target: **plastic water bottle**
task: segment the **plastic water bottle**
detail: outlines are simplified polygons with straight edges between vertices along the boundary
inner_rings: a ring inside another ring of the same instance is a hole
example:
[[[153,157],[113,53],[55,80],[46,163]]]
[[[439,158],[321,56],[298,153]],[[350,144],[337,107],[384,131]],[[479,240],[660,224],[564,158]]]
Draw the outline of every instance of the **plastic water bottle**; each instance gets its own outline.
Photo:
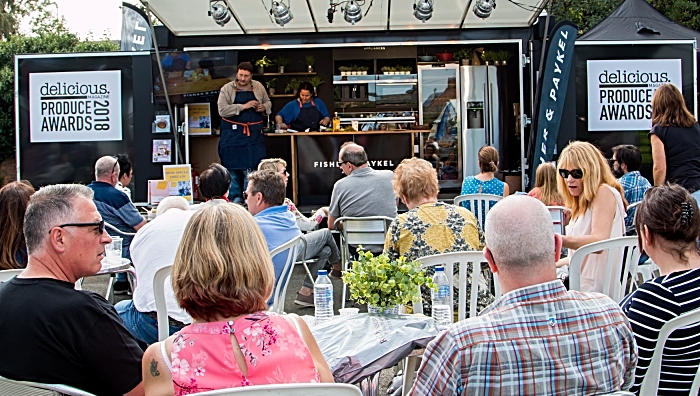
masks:
[[[333,286],[327,275],[327,270],[318,270],[318,276],[314,284],[315,319],[317,324],[330,320],[333,316]]]
[[[436,321],[438,328],[443,328],[449,326],[453,321],[453,316],[451,312],[452,302],[450,296],[450,288],[449,281],[444,271],[444,266],[436,266],[432,280],[437,289],[431,291],[432,307],[432,316]]]

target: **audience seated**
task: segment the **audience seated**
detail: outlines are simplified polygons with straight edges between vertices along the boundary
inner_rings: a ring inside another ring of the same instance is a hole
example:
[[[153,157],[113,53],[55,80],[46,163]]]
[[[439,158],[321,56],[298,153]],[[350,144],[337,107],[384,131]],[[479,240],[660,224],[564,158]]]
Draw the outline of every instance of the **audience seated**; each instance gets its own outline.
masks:
[[[589,142],[575,141],[566,146],[559,157],[558,168],[558,189],[563,196],[567,207],[572,210],[571,219],[562,238],[563,247],[570,249],[568,257],[558,261],[558,266],[568,265],[570,257],[576,250],[588,244],[625,235],[624,221],[626,204],[623,198],[624,193],[621,186],[614,177],[608,164],[601,152]],[[602,292],[604,288],[605,271],[608,252],[599,254],[588,255],[581,264],[581,292]]]
[[[276,172],[268,171],[255,171],[247,175],[247,187],[243,194],[248,210],[254,217],[267,243],[268,250],[271,251],[302,234],[293,215],[284,203],[285,193],[285,185],[282,176]],[[280,279],[288,256],[283,253],[273,258],[275,286]],[[274,301],[271,295],[268,304],[272,305]]]
[[[173,270],[173,286],[178,303],[192,316],[195,322],[162,342],[151,345],[144,354],[143,365],[146,393],[150,395],[182,395],[230,387],[297,382],[334,382],[330,370],[305,322],[295,315],[288,316],[265,312],[267,298],[273,291],[274,271],[263,235],[253,218],[240,206],[213,201],[196,212],[187,226],[177,252]]]
[[[639,358],[632,390],[637,392],[649,366],[661,327],[668,321],[685,313],[697,309],[700,292],[700,249],[697,238],[700,233],[700,215],[696,201],[682,186],[673,184],[655,187],[647,191],[644,199],[637,208],[636,225],[640,246],[659,267],[663,275],[645,283],[637,290],[625,298],[620,304],[630,320],[638,346]],[[664,347],[659,388],[665,394],[681,394],[688,395],[700,361],[700,324],[695,324],[677,330],[671,334]]]
[[[231,176],[227,169],[220,164],[214,163],[200,175],[199,183],[199,191],[200,195],[205,201],[209,201],[213,199],[221,199],[227,202],[229,201],[228,196],[229,190],[231,183]]]
[[[555,273],[555,262],[561,247],[561,237],[554,234],[549,213],[542,203],[529,197],[516,195],[503,200],[487,214],[485,226],[486,245],[485,254],[492,271],[497,274],[504,295],[477,317],[460,321],[441,333],[428,345],[410,395],[466,395],[489,394],[514,395],[569,395],[604,394],[627,389],[632,385],[637,355],[635,341],[628,320],[614,301],[602,294],[567,291]]]
[[[305,257],[301,249],[298,254],[297,261],[317,258],[316,262],[309,262],[307,266],[313,278],[305,277],[301,288],[294,303],[298,305],[310,307],[314,306],[313,286],[318,270],[330,265],[340,266],[340,253],[329,229],[314,230],[328,213],[328,208],[320,208],[309,218],[303,215],[289,198],[285,198],[284,203],[290,212],[295,215],[297,224],[302,231],[310,231],[302,236],[307,245]],[[258,170],[263,170],[276,172],[282,176],[286,188],[289,175],[286,169],[286,161],[280,158],[264,159],[258,166]],[[340,277],[340,270],[331,270],[330,277]]]
[[[12,379],[57,384],[66,384],[99,395],[142,395],[141,374],[142,351],[135,340],[123,325],[113,306],[97,293],[74,289],[75,282],[82,277],[93,275],[101,269],[101,261],[104,257],[104,246],[112,240],[104,229],[104,223],[93,201],[93,192],[87,187],[75,184],[46,186],[32,196],[25,217],[24,230],[29,257],[27,267],[20,275],[0,285],[0,336],[5,342],[0,351],[0,375]]]
[[[157,270],[172,264],[175,258],[176,248],[180,241],[186,225],[194,212],[189,210],[189,204],[187,200],[178,196],[170,196],[162,200],[158,205],[155,219],[140,230],[134,238],[131,247],[131,252],[135,267],[138,282],[133,294],[133,300],[123,300],[116,304],[115,308],[127,328],[133,336],[148,345],[158,341],[158,330],[155,300],[153,285],[153,279]],[[165,294],[170,326],[170,335],[192,321],[190,316],[178,306],[171,286],[166,283]]]
[[[26,266],[28,258],[25,239],[23,233],[24,216],[31,196],[35,191],[31,184],[25,180],[8,183],[0,189],[0,223],[3,224],[0,234],[0,270],[23,268]]]
[[[535,186],[527,195],[535,198],[539,200],[546,206],[564,206],[564,200],[557,187],[557,171],[555,166],[551,163],[546,162],[541,164],[537,168]]]
[[[479,175],[466,177],[462,186],[461,195],[472,194],[491,194],[505,197],[509,195],[509,186],[495,177],[495,173],[498,169],[499,158],[497,149],[490,146],[482,146],[478,153],[478,162],[480,170]],[[462,203],[469,209],[469,202]]]
[[[416,158],[404,159],[394,171],[393,189],[395,194],[402,200],[409,210],[395,218],[388,230],[383,251],[393,259],[403,256],[410,261],[426,256],[448,252],[482,250],[484,243],[482,233],[473,214],[465,208],[438,202],[437,197],[439,190],[436,172],[428,161]],[[422,290],[425,315],[431,315],[430,290],[426,286]],[[486,287],[479,296],[479,309],[486,307],[493,299]],[[455,284],[455,302],[454,313],[458,312],[457,302],[459,285]],[[428,268],[427,273],[432,276],[433,268]],[[457,276],[459,268],[455,266],[455,273]],[[471,279],[471,270],[467,278]],[[466,290],[470,290],[471,281]]]
[[[94,191],[94,201],[103,220],[123,232],[134,233],[147,223],[146,219],[139,214],[138,210],[132,203],[127,195],[115,188],[120,170],[118,159],[110,156],[104,156],[97,160],[95,167],[95,180],[87,186]],[[125,273],[118,273],[114,287],[114,294],[126,294],[130,291]],[[109,235],[122,237],[122,257],[131,259],[130,246],[133,236],[120,235],[113,231],[108,230]]]
[[[618,145],[613,148],[612,165],[612,169],[623,189],[625,199],[629,205],[639,202],[644,198],[644,194],[648,189],[652,187],[648,180],[639,173],[642,162],[642,158],[640,150],[635,145]],[[633,222],[635,211],[635,207],[628,210],[625,220],[626,231],[627,235],[634,235],[634,229]]]
[[[130,184],[133,177],[133,167],[131,162],[126,154],[121,154],[116,156],[119,164],[119,171],[117,184],[115,186],[116,189],[126,194],[129,199],[132,200],[132,196],[130,188],[127,186]]]
[[[339,165],[341,170],[347,177],[339,179],[333,187],[329,209],[328,224],[329,229],[335,229],[335,220],[341,217],[354,217],[383,216],[394,218],[397,214],[397,204],[391,183],[393,176],[393,172],[386,170],[375,170],[368,165],[368,157],[363,147],[352,142],[346,142],[341,147],[339,154]],[[362,246],[367,250],[375,252],[381,252],[383,246]],[[340,270],[339,264],[334,270]]]

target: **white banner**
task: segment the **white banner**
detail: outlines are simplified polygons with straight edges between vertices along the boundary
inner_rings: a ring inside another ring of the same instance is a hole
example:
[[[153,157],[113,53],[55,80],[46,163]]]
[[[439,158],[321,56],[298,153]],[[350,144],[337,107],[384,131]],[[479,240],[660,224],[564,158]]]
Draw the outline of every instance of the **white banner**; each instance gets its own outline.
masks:
[[[588,125],[588,131],[649,130],[651,126],[651,100],[657,87],[664,83],[670,83],[682,90],[681,59],[642,59],[640,60],[587,60]]]
[[[120,141],[122,136],[121,94],[121,71],[108,71],[63,72],[55,73],[29,73],[29,91],[30,139],[31,143],[52,142],[102,141]]]

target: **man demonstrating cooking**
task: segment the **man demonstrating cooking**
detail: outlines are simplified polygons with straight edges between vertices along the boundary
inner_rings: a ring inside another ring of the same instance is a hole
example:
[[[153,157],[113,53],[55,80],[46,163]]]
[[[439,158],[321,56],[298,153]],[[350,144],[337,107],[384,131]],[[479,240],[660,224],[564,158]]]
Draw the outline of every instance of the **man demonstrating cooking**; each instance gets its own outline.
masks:
[[[256,169],[259,162],[266,157],[266,151],[263,130],[263,117],[271,113],[272,105],[264,87],[260,82],[252,80],[253,68],[252,64],[248,62],[243,62],[238,65],[236,77],[234,81],[228,83],[221,88],[217,103],[221,120],[221,135],[218,148],[218,152],[222,165],[227,168],[231,176],[231,184],[228,197],[231,202],[238,203],[243,203],[243,192],[246,187],[246,176],[249,171]]]
[[[313,87],[309,82],[304,82],[300,84],[297,99],[287,103],[275,117],[278,128],[283,130],[290,129],[297,131],[319,131],[319,125],[328,126],[331,120],[326,106],[322,100],[312,97]]]

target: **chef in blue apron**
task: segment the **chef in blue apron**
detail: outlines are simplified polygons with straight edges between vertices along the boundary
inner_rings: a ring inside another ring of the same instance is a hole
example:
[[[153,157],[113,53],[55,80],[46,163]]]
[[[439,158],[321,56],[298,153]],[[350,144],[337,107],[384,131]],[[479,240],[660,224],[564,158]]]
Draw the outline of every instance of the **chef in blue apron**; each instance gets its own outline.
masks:
[[[300,83],[297,99],[287,103],[275,117],[276,122],[281,130],[291,129],[297,131],[319,131],[319,125],[328,126],[331,120],[326,105],[319,98],[313,98],[313,86],[307,82]]]
[[[228,197],[231,202],[244,203],[242,192],[246,189],[247,175],[248,171],[255,170],[258,164],[266,155],[263,127],[263,117],[271,113],[271,102],[262,84],[257,81],[252,80],[253,68],[252,64],[248,62],[243,62],[238,65],[236,79],[222,87],[217,103],[221,121],[221,135],[218,148],[218,152],[222,165],[227,168],[231,176],[231,184]]]

